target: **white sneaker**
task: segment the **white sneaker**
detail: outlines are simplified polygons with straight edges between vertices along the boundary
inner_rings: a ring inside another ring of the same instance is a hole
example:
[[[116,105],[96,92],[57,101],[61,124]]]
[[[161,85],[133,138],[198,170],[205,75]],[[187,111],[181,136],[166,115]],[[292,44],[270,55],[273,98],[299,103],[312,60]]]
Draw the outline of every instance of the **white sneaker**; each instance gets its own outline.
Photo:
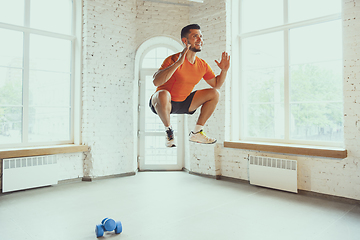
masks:
[[[169,128],[171,129],[166,130],[166,144],[165,142],[166,147],[176,147],[175,142],[173,129]]]
[[[215,138],[211,138],[206,136],[203,130],[199,130],[201,131],[195,133],[191,131],[189,135],[189,141],[199,143],[208,144],[212,144],[216,142],[217,140]]]

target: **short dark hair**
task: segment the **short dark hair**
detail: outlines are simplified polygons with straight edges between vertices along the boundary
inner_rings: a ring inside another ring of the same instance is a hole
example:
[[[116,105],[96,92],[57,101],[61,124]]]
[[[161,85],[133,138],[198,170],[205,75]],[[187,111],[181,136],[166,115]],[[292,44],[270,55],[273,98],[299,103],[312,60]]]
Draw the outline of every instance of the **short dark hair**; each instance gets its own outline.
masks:
[[[197,24],[192,24],[185,26],[181,31],[181,39],[183,38],[187,38],[188,34],[189,34],[191,29],[200,29],[200,26]]]

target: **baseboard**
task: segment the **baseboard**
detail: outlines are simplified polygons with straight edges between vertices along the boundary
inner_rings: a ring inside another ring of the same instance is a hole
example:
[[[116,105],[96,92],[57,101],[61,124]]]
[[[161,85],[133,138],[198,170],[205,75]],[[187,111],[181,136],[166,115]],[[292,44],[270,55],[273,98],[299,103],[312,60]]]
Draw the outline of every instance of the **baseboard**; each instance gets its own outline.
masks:
[[[230,177],[219,175],[220,176],[216,176],[218,177],[217,180],[222,180],[230,182],[240,183],[249,184],[249,181],[247,180],[241,179]]]
[[[70,179],[60,180],[58,182],[59,185],[63,184],[67,184],[81,182],[82,180],[82,178],[80,177],[76,178]]]
[[[82,181],[85,181],[90,182],[94,180],[100,180],[114,178],[125,177],[132,176],[136,175],[136,172],[129,172],[127,173],[117,174],[105,176],[93,177],[91,177],[87,176],[82,178]]]
[[[213,179],[220,180],[222,176],[220,175],[212,175],[199,173],[191,171],[184,167],[184,168],[181,170],[190,174],[199,176]]]
[[[332,201],[344,203],[360,205],[360,200],[353,199],[344,197],[337,196],[320,193],[304,190],[302,190],[298,189],[298,194],[302,195],[316,198],[325,199]]]
[[[147,169],[149,170],[138,170],[138,172],[176,172],[183,171],[183,169],[181,170],[153,170]]]
[[[296,194],[317,198],[322,199],[326,199],[330,201],[340,202],[350,204],[360,205],[360,200],[353,199],[344,197],[342,197],[331,195],[320,193],[313,192],[305,190],[298,189],[298,193]],[[232,182],[244,184],[249,184],[251,183],[247,180],[240,179],[219,175],[217,176],[204,174],[190,171],[188,169],[184,168],[182,170],[190,174],[202,177],[204,177],[219,180],[227,181]]]
[[[88,177],[84,177],[83,176],[82,181],[88,182],[91,182],[93,178],[91,177],[86,176]]]
[[[182,170],[183,171],[189,173],[189,170],[187,168],[183,167]]]
[[[191,171],[188,171],[189,174],[199,176],[213,179],[217,179],[217,176],[213,175],[204,174]]]

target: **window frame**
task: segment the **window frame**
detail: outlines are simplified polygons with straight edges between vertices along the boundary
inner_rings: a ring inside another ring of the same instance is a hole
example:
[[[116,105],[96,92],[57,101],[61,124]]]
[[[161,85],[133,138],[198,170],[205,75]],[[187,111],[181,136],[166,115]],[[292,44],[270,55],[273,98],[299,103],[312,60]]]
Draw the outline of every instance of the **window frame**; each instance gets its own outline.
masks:
[[[21,143],[0,144],[0,149],[21,148],[72,144],[81,144],[81,84],[82,60],[82,1],[72,0],[72,13],[71,34],[65,34],[32,28],[30,26],[30,0],[24,0],[24,24],[21,26],[0,22],[0,28],[2,29],[20,32],[23,34],[23,64],[22,69],[23,73],[22,82],[23,82],[22,89],[22,128],[21,132],[22,136]],[[69,108],[70,114],[70,130],[69,139],[60,141],[33,142],[29,143],[28,138],[29,106],[29,73],[30,69],[29,64],[30,38],[30,34],[49,37],[71,41],[70,78],[70,104]]]
[[[152,137],[159,136],[164,137],[164,131],[146,131],[145,122],[145,112],[144,108],[148,108],[148,104],[149,99],[146,99],[145,96],[146,89],[145,88],[146,84],[144,81],[146,75],[151,75],[157,71],[161,66],[161,65],[154,67],[143,67],[143,63],[146,57],[149,52],[158,48],[163,47],[171,50],[175,53],[179,52],[180,48],[181,47],[177,48],[175,43],[154,43],[144,50],[144,51],[140,58],[139,67],[139,111],[138,134],[139,147],[138,151],[139,169],[140,171],[151,170],[158,170],[162,171],[167,170],[181,170],[184,166],[183,154],[184,148],[181,143],[177,148],[176,159],[176,164],[171,164],[167,163],[163,164],[150,164],[146,162],[145,149],[145,137],[148,136]],[[178,143],[184,142],[184,126],[180,123],[184,123],[184,116],[178,115],[174,116],[172,120],[176,119],[177,123],[177,128],[175,133],[176,139]],[[164,61],[166,58],[156,58],[152,60],[159,60]],[[158,38],[154,38],[155,41]],[[154,87],[154,93],[156,88]],[[145,103],[145,106],[141,105]],[[167,40],[170,41],[170,38]]]
[[[342,19],[342,12],[321,17],[290,23],[288,21],[288,0],[283,0],[284,8],[284,24],[282,25],[244,33],[241,32],[241,7],[242,1],[233,0],[231,3],[232,5],[232,24],[231,29],[233,34],[231,39],[233,56],[232,55],[233,66],[238,64],[238,68],[232,68],[231,72],[233,80],[231,83],[231,98],[230,109],[232,109],[230,120],[231,132],[229,128],[225,137],[231,141],[259,143],[278,144],[301,145],[318,146],[334,148],[338,147],[342,148],[344,145],[344,141],[340,142],[329,142],[297,140],[290,139],[290,126],[289,111],[290,107],[289,90],[289,32],[291,29],[309,26],[315,24],[328,22]],[[244,119],[243,119],[245,110],[242,106],[245,100],[244,97],[242,85],[244,84],[242,76],[242,60],[241,56],[242,40],[251,37],[276,32],[283,32],[284,36],[284,104],[285,130],[285,135],[284,139],[246,138],[243,131],[244,125]]]
[[[148,52],[152,49],[158,46],[165,46],[169,48],[174,48],[175,52],[180,52],[183,48],[180,42],[176,40],[172,37],[159,35],[150,38],[141,44],[138,48],[135,55],[134,80],[133,84],[134,92],[133,97],[134,95],[135,108],[134,106],[132,114],[134,121],[138,123],[133,125],[133,138],[137,140],[137,144],[134,144],[133,152],[134,158],[134,162],[138,165],[135,167],[139,168],[141,159],[141,146],[139,132],[142,119],[140,117],[140,107],[141,103],[140,94],[140,89],[141,85],[139,84],[140,78],[140,71],[141,73],[143,59]],[[184,144],[184,150],[178,150],[178,158],[182,163],[183,166],[187,167],[187,157],[185,153],[186,147],[186,143],[177,136],[178,139],[177,142],[182,141]],[[182,129],[187,129],[187,116],[181,116],[184,118],[181,125]],[[148,105],[144,106],[148,108]],[[179,128],[179,132],[182,132]]]

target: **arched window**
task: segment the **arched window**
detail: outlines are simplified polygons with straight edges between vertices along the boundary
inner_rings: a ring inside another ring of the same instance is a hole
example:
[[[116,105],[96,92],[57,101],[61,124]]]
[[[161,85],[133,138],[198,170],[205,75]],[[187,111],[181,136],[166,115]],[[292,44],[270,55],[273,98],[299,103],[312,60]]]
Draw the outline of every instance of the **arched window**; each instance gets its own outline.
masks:
[[[173,50],[167,47],[156,47],[147,52],[143,59],[142,64],[142,68],[152,68],[159,69],[164,59],[169,56],[176,52]]]
[[[151,96],[157,90],[153,83],[153,75],[160,68],[163,61],[169,56],[182,50],[182,46],[177,42],[170,38],[162,37],[157,37],[147,41],[140,46],[137,53],[139,61],[137,63],[139,66],[139,126],[138,124],[139,142],[138,157],[140,170],[181,170],[183,167],[183,162],[181,157],[182,147],[170,148],[165,147],[165,129],[163,124],[158,116],[152,112],[149,106],[149,101]],[[182,116],[175,115],[171,115],[171,124],[175,131],[175,137],[177,142],[182,141],[183,137],[181,136],[183,127],[177,123],[181,122]]]

